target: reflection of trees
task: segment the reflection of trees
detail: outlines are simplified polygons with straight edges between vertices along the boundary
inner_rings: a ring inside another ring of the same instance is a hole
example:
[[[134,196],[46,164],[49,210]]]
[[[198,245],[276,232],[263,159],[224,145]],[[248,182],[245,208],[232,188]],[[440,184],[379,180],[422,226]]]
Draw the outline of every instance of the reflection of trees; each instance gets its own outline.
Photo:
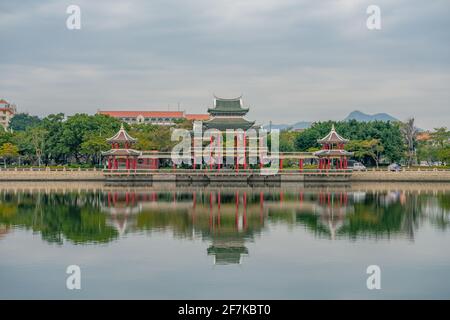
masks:
[[[76,193],[58,194],[42,194],[38,192],[36,193],[28,193],[13,195],[8,195],[2,194],[2,203],[7,200],[9,204],[15,205],[16,210],[13,215],[0,210],[0,223],[30,229],[36,232],[40,232],[43,239],[51,243],[55,243],[62,244],[65,239],[75,243],[101,243],[110,241],[117,237],[117,231],[106,225],[106,220],[105,215],[99,212],[98,207],[97,194],[80,194]]]
[[[426,221],[443,230],[449,227],[450,197],[446,194],[387,192],[357,193],[329,192],[303,192],[299,194],[271,190],[264,193],[238,192],[146,192],[116,192],[112,194],[105,192],[85,192],[51,193],[32,192],[0,193],[0,224],[5,232],[13,225],[39,232],[43,239],[51,243],[62,243],[65,239],[75,243],[103,243],[111,241],[126,232],[136,232],[173,231],[173,237],[191,239],[198,237],[210,243],[208,254],[214,256],[217,263],[237,263],[242,255],[249,254],[245,244],[263,231],[266,219],[270,224],[284,224],[292,227],[301,225],[316,236],[326,238],[389,238],[394,235],[405,235],[412,240],[421,222]]]
[[[431,198],[426,200],[424,209],[429,219],[430,223],[436,227],[441,230],[447,230],[450,226],[450,196],[446,194],[438,194],[435,198]]]

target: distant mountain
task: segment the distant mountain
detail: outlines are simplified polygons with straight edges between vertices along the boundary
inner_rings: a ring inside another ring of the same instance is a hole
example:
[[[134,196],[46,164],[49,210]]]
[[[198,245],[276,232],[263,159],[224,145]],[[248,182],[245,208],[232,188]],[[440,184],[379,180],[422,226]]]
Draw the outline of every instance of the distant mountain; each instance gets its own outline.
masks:
[[[270,126],[273,130],[274,129],[284,130],[289,128],[293,130],[297,130],[306,129],[310,127],[312,123],[313,122],[301,121],[291,125],[285,124],[272,124],[271,126],[269,125],[264,125],[263,128],[267,130],[270,130]]]
[[[381,121],[400,121],[387,113],[379,113],[371,115],[358,111],[352,111],[344,120],[344,121],[353,120],[362,121],[360,122]]]
[[[392,116],[386,113],[379,113],[371,115],[364,113],[360,111],[353,111],[343,120],[345,121],[354,120],[362,122],[379,121],[400,121]],[[309,128],[313,122],[301,121],[295,123],[291,125],[287,124],[271,124],[271,128],[274,129],[284,130],[289,128],[293,130],[298,130],[305,129]],[[264,129],[268,130],[271,129],[269,124],[263,126]]]

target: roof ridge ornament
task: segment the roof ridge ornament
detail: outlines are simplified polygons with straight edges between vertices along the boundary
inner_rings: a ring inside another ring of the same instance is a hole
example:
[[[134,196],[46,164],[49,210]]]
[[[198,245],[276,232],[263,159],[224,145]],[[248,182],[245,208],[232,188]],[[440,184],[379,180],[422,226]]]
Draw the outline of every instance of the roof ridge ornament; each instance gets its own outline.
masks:
[[[326,136],[321,139],[318,139],[317,142],[321,144],[333,143],[345,143],[349,142],[349,140],[345,138],[344,138],[336,132],[335,128],[335,124],[333,123],[330,131]]]

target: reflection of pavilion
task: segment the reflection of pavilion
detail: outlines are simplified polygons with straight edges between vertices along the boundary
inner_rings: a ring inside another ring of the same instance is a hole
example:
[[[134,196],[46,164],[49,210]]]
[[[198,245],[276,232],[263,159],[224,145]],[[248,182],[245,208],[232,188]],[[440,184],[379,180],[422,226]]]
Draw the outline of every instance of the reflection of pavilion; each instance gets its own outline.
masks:
[[[248,250],[245,246],[245,239],[238,237],[229,237],[231,238],[224,237],[219,238],[212,239],[212,244],[207,250],[208,255],[214,255],[214,264],[220,265],[233,264],[241,264],[243,255],[248,255]]]
[[[347,213],[352,211],[354,207],[348,206],[348,196],[346,192],[333,192],[305,193],[301,192],[296,195],[280,193],[275,195],[271,194],[224,191],[200,191],[188,193],[144,191],[138,192],[128,192],[112,191],[103,196],[101,210],[109,215],[108,224],[116,228],[121,235],[138,230],[172,230],[176,236],[191,238],[198,236],[211,243],[207,250],[207,254],[214,257],[214,264],[241,264],[243,256],[249,255],[245,243],[253,240],[255,234],[259,234],[264,227],[266,218],[288,221],[292,219],[293,223],[302,223],[321,233],[327,234],[331,239],[335,239],[337,232],[343,225]]]

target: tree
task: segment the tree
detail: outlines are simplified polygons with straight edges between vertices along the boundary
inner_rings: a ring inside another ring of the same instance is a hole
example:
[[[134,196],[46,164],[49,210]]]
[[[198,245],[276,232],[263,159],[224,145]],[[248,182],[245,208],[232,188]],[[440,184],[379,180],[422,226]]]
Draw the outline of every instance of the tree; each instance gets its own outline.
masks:
[[[5,165],[11,159],[19,156],[19,150],[17,146],[12,144],[13,143],[4,143],[0,148],[0,157],[4,159],[4,161]]]
[[[94,134],[89,134],[84,140],[81,145],[80,152],[86,156],[86,159],[88,162],[91,157],[94,164],[99,162],[99,158],[101,157],[101,151],[105,151],[110,149],[110,145],[106,141],[105,137]]]
[[[384,147],[381,145],[380,140],[376,139],[369,140],[353,140],[348,143],[346,147],[347,150],[354,152],[354,157],[361,160],[368,157],[373,160],[378,168],[380,160],[380,154],[384,151]]]
[[[404,149],[403,136],[400,128],[400,124],[396,122],[373,121],[369,122],[359,122],[355,120],[336,122],[335,125],[337,132],[345,138],[352,140],[365,140],[369,141],[375,139],[379,141],[379,144],[383,151],[378,151],[378,163],[382,160],[393,162],[399,161],[404,154]],[[309,128],[299,133],[295,141],[296,151],[306,151],[321,147],[316,141],[329,133],[333,122],[329,121],[327,122],[316,122]]]
[[[10,128],[14,131],[24,131],[29,128],[37,126],[41,123],[41,121],[39,117],[30,115],[26,113],[18,113],[13,116],[13,117],[10,122]]]
[[[414,154],[415,148],[415,144],[418,131],[414,123],[414,118],[409,118],[406,122],[402,124],[401,129],[406,143],[407,149],[407,160],[408,166],[411,166],[413,161]]]
[[[450,162],[450,147],[446,147],[441,149],[437,152],[438,159],[443,162],[447,164],[447,166]]]
[[[439,127],[441,128],[436,128],[435,127],[434,132],[431,133],[431,138],[435,144],[442,148],[447,144],[450,138],[450,132],[449,130],[448,132],[446,127]]]
[[[39,127],[35,127],[29,130],[29,139],[30,143],[34,150],[36,157],[39,166],[41,166],[42,155],[44,148],[46,139],[48,132],[44,129]]]
[[[299,132],[284,130],[280,132],[279,141],[279,151],[282,152],[294,152],[296,148],[296,143],[297,137],[299,134]]]

